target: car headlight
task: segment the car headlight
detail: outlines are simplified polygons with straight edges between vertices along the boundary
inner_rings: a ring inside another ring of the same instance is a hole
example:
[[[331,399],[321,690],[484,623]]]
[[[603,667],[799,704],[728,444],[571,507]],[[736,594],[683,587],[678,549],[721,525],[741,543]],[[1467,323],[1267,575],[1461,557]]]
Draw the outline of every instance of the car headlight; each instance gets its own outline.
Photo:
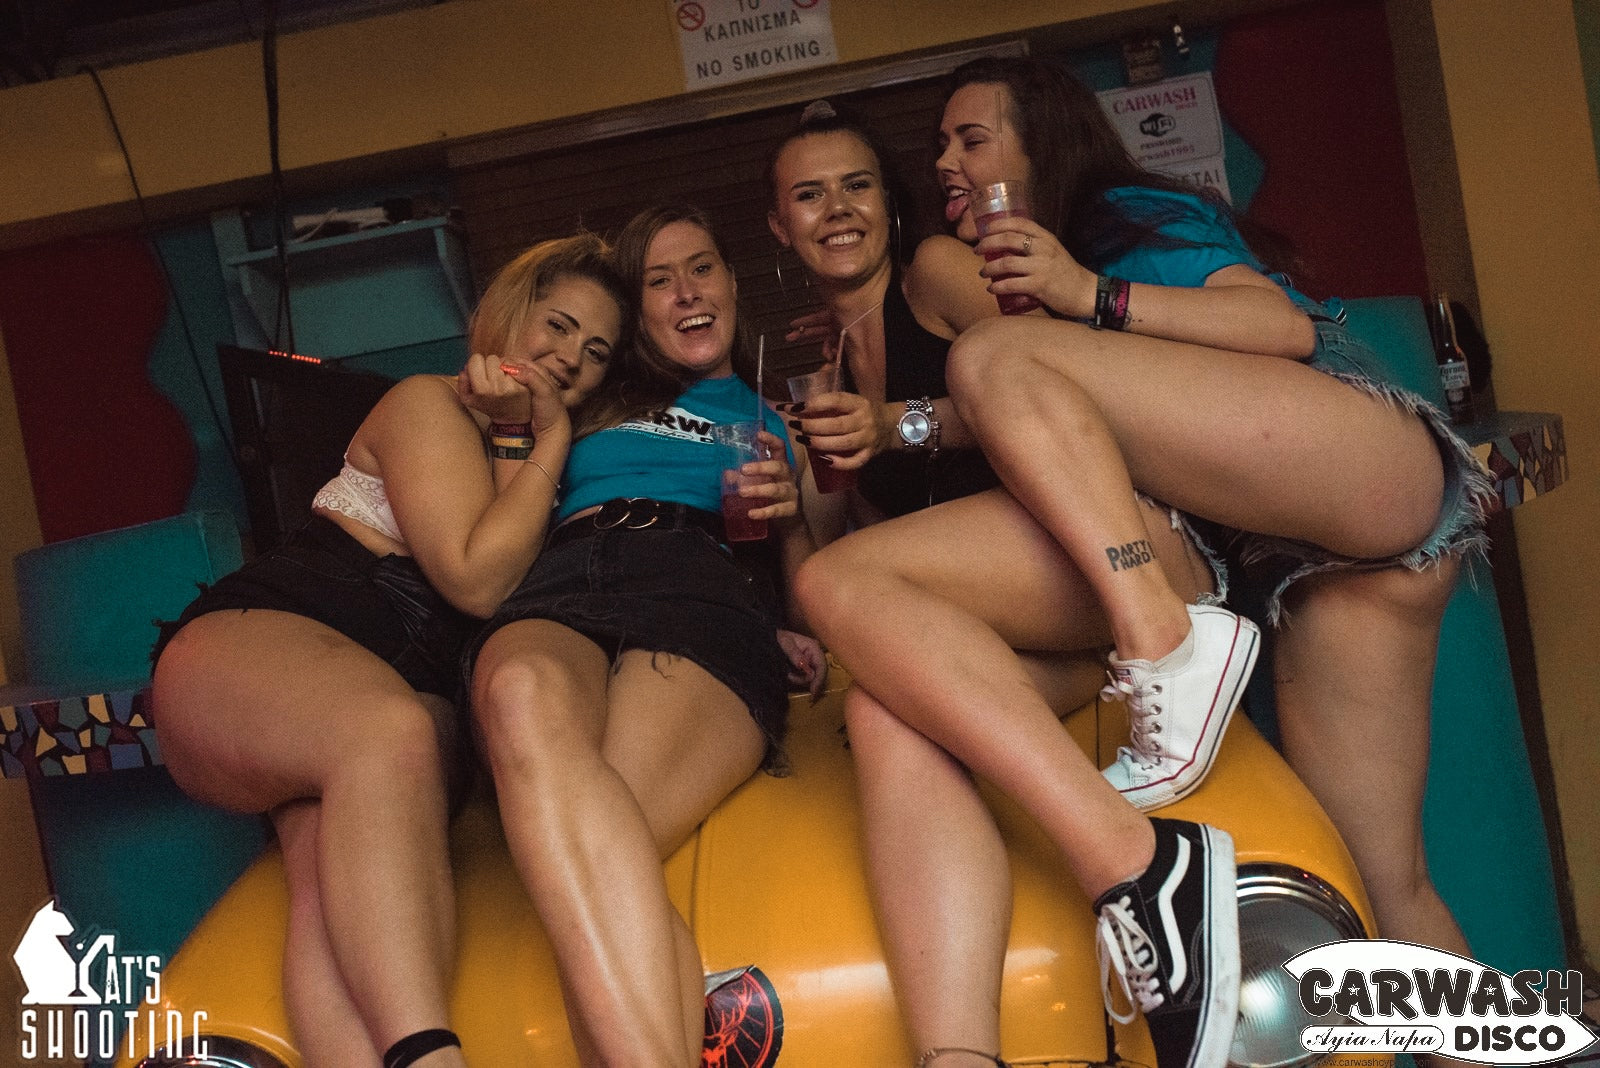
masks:
[[[1334,940],[1368,937],[1356,910],[1334,887],[1302,869],[1278,863],[1252,863],[1238,867],[1238,890],[1241,967],[1240,1011],[1229,1062],[1243,1068],[1290,1068],[1311,1063],[1321,1055],[1308,1052],[1299,1043],[1302,1029],[1313,1024],[1338,1024],[1344,1021],[1310,1016],[1301,1006],[1296,982],[1281,964],[1302,951]]]
[[[205,1043],[207,1052],[203,1055],[190,1051],[171,1056],[166,1049],[138,1062],[137,1068],[286,1068],[283,1062],[271,1053],[249,1042],[231,1037],[214,1035],[199,1035],[199,1039]],[[185,1050],[192,1050],[195,1042],[185,1044]]]

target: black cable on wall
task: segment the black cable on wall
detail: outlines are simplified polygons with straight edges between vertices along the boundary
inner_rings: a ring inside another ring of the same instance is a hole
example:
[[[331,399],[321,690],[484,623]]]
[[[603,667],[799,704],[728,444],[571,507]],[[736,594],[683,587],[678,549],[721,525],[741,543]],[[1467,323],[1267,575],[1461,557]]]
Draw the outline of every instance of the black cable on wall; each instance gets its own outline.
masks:
[[[180,322],[192,366],[218,434],[237,470],[238,462],[230,432],[214,397],[198,354],[198,347],[184,305],[154,231],[133,163],[111,103],[98,72],[93,68],[83,68],[94,84],[123,158],[141,221],[140,232],[154,254]]]
[[[296,351],[293,323],[283,181],[279,149],[280,141],[277,54],[278,0],[264,0],[263,13],[262,60],[267,113],[276,258],[278,273],[278,300],[273,332],[273,348],[291,352]]]

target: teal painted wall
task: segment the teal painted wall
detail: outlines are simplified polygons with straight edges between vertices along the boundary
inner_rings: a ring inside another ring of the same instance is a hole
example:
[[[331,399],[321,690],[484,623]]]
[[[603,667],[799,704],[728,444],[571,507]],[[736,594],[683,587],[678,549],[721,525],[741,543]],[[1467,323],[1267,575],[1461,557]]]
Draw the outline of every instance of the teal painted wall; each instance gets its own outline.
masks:
[[[169,281],[168,317],[152,349],[148,365],[151,382],[181,410],[197,448],[197,473],[185,507],[190,511],[212,509],[232,513],[242,531],[249,526],[242,485],[233,459],[232,434],[215,348],[220,343],[265,348],[267,337],[238,330],[229,302],[238,303],[237,286],[222,264],[213,230],[207,221],[199,220],[161,230],[153,240]],[[362,353],[345,359],[346,366],[395,378],[418,373],[454,373],[465,358],[465,335]],[[338,206],[359,207],[425,187],[443,188],[439,180],[430,175],[402,187],[352,190],[289,204],[289,214],[316,213]],[[358,350],[362,324],[360,308],[350,309],[348,350]],[[370,266],[376,277],[385,273],[381,257]],[[407,276],[398,271],[392,284],[406,286]]]

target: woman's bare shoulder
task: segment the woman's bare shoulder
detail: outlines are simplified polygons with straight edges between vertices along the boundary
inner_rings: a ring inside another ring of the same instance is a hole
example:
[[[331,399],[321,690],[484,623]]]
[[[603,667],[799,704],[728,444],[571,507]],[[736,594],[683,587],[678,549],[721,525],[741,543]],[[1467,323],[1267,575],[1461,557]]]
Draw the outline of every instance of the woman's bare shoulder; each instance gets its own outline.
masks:
[[[475,419],[460,401],[453,376],[434,374],[419,374],[400,379],[382,397],[358,430],[351,444],[350,454],[353,463],[360,456],[371,457],[370,464],[381,467],[383,454],[409,450],[410,444],[435,438],[439,434],[470,435],[478,431]]]
[[[954,337],[976,320],[998,313],[994,298],[987,292],[987,283],[979,273],[982,261],[969,246],[954,237],[939,235],[923,240],[904,276],[904,292],[914,315],[925,328],[943,336]]]

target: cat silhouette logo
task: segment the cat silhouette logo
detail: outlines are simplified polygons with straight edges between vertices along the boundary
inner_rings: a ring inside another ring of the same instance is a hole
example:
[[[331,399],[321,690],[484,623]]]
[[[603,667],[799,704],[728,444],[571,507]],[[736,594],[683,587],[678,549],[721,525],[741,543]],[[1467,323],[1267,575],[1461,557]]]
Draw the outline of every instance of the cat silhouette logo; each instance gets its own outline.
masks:
[[[98,1005],[104,1003],[89,980],[89,970],[101,953],[110,953],[114,948],[114,935],[102,934],[89,945],[87,938],[78,938],[74,926],[52,899],[44,904],[34,915],[13,956],[27,989],[22,1001],[22,1005]]]

